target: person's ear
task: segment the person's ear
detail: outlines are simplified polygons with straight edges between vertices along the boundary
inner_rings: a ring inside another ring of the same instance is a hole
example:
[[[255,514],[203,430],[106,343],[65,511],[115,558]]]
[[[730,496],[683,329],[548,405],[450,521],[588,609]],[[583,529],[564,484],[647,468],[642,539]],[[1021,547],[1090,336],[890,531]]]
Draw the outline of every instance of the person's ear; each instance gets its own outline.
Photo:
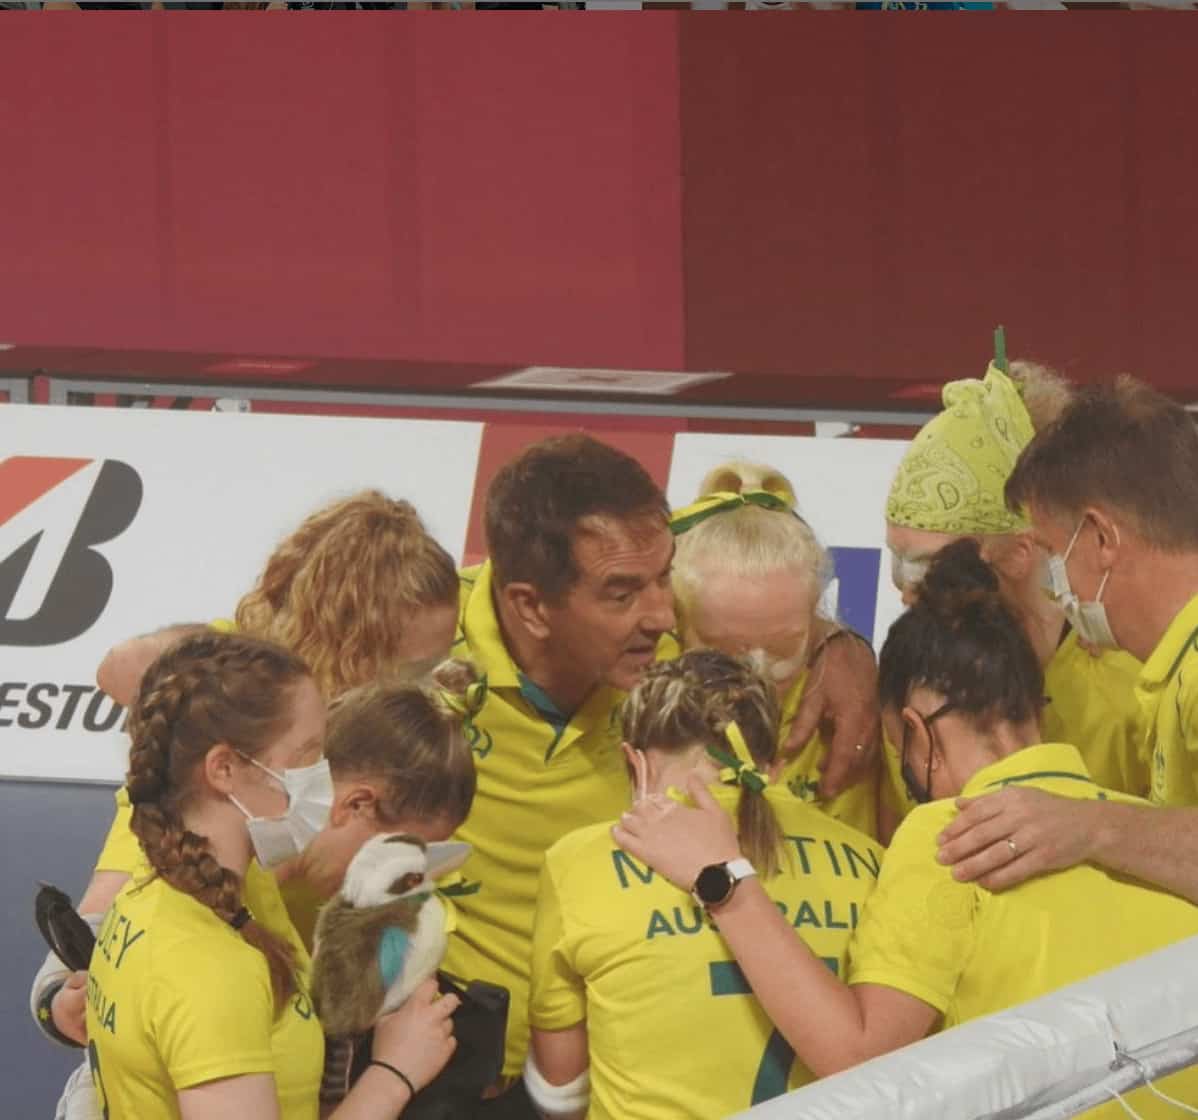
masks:
[[[209,788],[220,794],[227,795],[233,792],[236,771],[245,762],[228,743],[217,743],[208,750],[203,759],[202,772],[204,779]]]
[[[352,783],[343,791],[339,791],[330,810],[329,824],[339,828],[354,818],[364,818],[372,820],[377,817],[378,798],[376,792],[370,785],[362,783]]]
[[[912,707],[904,706],[899,714],[903,724],[903,737],[907,742],[908,762],[917,757],[926,766],[927,754],[931,746],[930,738],[927,726],[921,714]],[[896,746],[901,753],[902,747],[902,739]]]
[[[631,774],[635,801],[647,796],[648,790],[648,762],[643,752],[631,746],[628,742],[624,741],[621,746]]]
[[[1118,527],[1104,511],[1094,508],[1088,508],[1083,515],[1092,521],[1096,536],[1098,559],[1098,567],[1103,570],[1108,570],[1113,567],[1118,557],[1122,543]]]
[[[549,635],[550,629],[544,596],[533,584],[525,582],[513,582],[505,585],[499,590],[499,594],[506,603],[510,611],[520,622],[532,637],[544,641]]]
[[[1027,532],[1009,535],[992,535],[982,538],[979,547],[979,553],[984,561],[995,571],[1000,580],[1012,584],[1022,584],[1032,571],[1036,561],[1036,547]]]

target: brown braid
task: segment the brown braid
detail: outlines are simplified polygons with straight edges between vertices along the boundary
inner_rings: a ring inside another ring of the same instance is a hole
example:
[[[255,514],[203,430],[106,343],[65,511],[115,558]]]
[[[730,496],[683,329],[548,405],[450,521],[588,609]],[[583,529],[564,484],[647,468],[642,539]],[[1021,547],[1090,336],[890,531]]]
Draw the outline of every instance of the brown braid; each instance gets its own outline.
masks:
[[[731,753],[724,732],[730,722],[737,722],[755,764],[764,770],[776,757],[779,714],[775,692],[747,662],[710,649],[694,649],[675,660],[655,663],[628,697],[623,708],[624,739],[636,749],[681,750],[698,745],[712,745]],[[762,793],[742,787],[737,810],[738,834],[745,853],[763,877],[773,876],[780,870],[783,835],[773,812]]]
[[[309,674],[302,660],[280,647],[255,639],[206,631],[189,635],[164,652],[147,670],[129,720],[131,747],[126,785],[133,808],[131,827],[155,872],[173,887],[193,897],[232,925],[242,907],[241,877],[217,863],[207,838],[185,828],[182,817],[197,767],[212,746],[225,741],[252,758],[289,727],[291,690]],[[296,990],[293,952],[288,942],[251,919],[234,927],[266,957],[278,1011]]]

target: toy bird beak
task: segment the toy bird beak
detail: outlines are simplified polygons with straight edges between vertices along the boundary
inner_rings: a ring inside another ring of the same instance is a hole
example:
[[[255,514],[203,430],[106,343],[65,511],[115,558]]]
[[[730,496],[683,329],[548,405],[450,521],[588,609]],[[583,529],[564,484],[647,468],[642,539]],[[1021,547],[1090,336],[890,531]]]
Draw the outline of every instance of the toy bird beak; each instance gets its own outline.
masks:
[[[449,841],[428,843],[426,851],[426,875],[428,879],[436,879],[462,866],[471,853],[471,844]]]

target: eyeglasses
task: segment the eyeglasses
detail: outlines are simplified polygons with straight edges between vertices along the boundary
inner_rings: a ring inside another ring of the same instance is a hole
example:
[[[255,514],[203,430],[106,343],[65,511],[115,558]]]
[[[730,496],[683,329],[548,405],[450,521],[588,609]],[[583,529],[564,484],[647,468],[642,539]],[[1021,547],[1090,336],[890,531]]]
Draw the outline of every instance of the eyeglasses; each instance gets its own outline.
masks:
[[[911,727],[910,723],[904,723],[900,761],[900,773],[911,797],[918,803],[923,804],[931,801],[931,780],[933,757],[933,736],[930,725],[944,715],[953,710],[955,704],[947,702],[928,715],[916,712],[924,726],[929,740],[927,766],[924,785],[920,786],[911,770],[908,760],[908,755]]]

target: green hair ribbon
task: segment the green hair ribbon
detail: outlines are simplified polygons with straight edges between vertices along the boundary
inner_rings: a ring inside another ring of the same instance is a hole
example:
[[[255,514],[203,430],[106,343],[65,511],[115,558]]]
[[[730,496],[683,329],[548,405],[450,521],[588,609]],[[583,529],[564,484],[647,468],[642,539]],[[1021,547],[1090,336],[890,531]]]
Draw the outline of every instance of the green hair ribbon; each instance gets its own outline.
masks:
[[[770,777],[756,766],[740,728],[735,721],[730,721],[724,729],[724,737],[733,750],[731,754],[717,746],[709,745],[706,750],[710,757],[722,766],[718,776],[723,784],[736,785],[761,794],[770,782]]]
[[[486,676],[468,685],[463,695],[443,689],[439,691],[439,696],[444,706],[468,722],[481,710],[485,703],[488,690]]]
[[[670,529],[675,536],[681,535],[714,515],[751,505],[771,511],[795,512],[791,504],[779,495],[763,490],[751,490],[743,492],[719,492],[705,496],[673,513],[670,519]]]

